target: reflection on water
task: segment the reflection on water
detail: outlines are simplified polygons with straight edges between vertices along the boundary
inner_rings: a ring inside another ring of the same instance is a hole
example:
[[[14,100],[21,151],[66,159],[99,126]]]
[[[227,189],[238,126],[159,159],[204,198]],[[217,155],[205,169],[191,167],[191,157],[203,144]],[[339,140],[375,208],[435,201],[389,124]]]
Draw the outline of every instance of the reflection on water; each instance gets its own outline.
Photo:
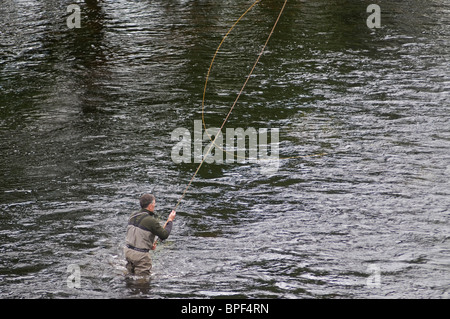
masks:
[[[223,35],[251,3],[236,1],[86,1],[81,4],[81,28],[69,29],[66,24],[68,1],[5,1],[0,6],[0,138],[2,149],[0,157],[0,255],[0,296],[4,298],[71,298],[246,297],[291,298],[442,298],[449,294],[449,209],[450,150],[448,41],[449,37],[449,3],[440,0],[428,1],[378,2],[382,10],[382,27],[371,31],[365,24],[368,1],[289,1],[275,32],[229,121],[227,127],[280,128],[280,162],[279,170],[272,177],[261,174],[257,164],[204,164],[179,208],[172,236],[153,253],[153,272],[149,281],[124,276],[122,249],[127,216],[137,208],[137,199],[142,192],[153,191],[158,199],[157,211],[164,220],[193,174],[197,164],[173,164],[171,132],[180,126],[192,131],[194,120],[200,120],[203,86],[210,61]],[[220,126],[277,16],[282,1],[263,0],[239,23],[218,53],[207,88],[205,118],[208,127]],[[68,265],[80,266],[80,289],[67,287]],[[379,269],[380,285],[374,288],[366,283],[373,278],[373,269]],[[321,153],[325,156],[300,156]]]

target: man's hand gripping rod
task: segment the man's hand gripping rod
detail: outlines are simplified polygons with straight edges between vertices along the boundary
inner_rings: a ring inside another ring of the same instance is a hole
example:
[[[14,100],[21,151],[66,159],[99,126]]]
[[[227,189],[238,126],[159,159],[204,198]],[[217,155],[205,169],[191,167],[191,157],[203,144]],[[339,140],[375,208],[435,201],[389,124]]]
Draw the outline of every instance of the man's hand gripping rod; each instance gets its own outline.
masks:
[[[163,227],[163,228],[167,228],[166,227],[169,221],[173,221],[176,215],[176,214],[175,210],[172,210],[171,213],[170,213],[168,218]],[[155,239],[154,244],[153,242],[152,250],[155,250],[156,248],[156,244],[157,246],[158,239]]]

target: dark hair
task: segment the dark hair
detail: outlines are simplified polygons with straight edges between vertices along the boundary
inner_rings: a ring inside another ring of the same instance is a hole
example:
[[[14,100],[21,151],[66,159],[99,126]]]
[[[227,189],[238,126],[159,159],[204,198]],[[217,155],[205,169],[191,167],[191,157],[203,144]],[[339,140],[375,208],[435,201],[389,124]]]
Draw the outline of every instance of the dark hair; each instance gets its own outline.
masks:
[[[140,204],[141,208],[146,208],[155,201],[155,196],[151,194],[145,194],[140,197]]]

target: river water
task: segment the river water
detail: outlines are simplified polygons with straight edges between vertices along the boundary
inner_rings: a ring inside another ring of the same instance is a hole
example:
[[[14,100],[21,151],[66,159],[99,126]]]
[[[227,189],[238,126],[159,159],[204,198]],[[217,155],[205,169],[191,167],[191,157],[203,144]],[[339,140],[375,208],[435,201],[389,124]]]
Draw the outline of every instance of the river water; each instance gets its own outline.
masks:
[[[232,0],[216,1],[81,1],[81,27],[70,29],[67,24],[67,6],[75,1],[2,0],[0,6],[0,298],[448,298],[450,291],[450,70],[449,66],[450,4],[447,0],[413,1],[377,1],[381,9],[381,28],[370,29],[366,24],[368,1],[290,0],[264,53],[226,126],[232,128],[279,129],[279,165],[277,171],[267,175],[256,162],[204,163],[178,209],[172,235],[152,253],[153,267],[150,282],[124,276],[123,249],[127,217],[138,208],[138,197],[145,192],[154,192],[157,198],[156,211],[164,222],[197,168],[197,162],[177,163],[170,157],[176,143],[170,136],[177,127],[194,132],[194,121],[202,119],[202,97],[206,76],[214,52],[228,29],[253,2]],[[263,0],[242,19],[221,47],[210,75],[205,100],[205,122],[208,127],[220,126],[268,35],[284,1]]]

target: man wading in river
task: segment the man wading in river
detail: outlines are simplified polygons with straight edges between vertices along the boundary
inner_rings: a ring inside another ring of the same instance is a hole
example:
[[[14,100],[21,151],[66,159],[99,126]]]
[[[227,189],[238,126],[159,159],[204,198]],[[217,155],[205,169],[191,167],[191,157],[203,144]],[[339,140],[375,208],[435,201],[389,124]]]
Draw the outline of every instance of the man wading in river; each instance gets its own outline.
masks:
[[[155,238],[157,236],[162,240],[167,239],[171,231],[174,219],[176,215],[175,211],[171,212],[164,228],[159,223],[154,212],[156,201],[154,196],[150,194],[145,194],[141,196],[140,201],[141,211],[132,214],[129,219],[126,232],[126,246],[124,249],[125,256],[127,263],[126,268],[130,274],[143,275],[150,275],[150,271],[152,266],[149,251],[154,250],[156,246],[154,246]]]

